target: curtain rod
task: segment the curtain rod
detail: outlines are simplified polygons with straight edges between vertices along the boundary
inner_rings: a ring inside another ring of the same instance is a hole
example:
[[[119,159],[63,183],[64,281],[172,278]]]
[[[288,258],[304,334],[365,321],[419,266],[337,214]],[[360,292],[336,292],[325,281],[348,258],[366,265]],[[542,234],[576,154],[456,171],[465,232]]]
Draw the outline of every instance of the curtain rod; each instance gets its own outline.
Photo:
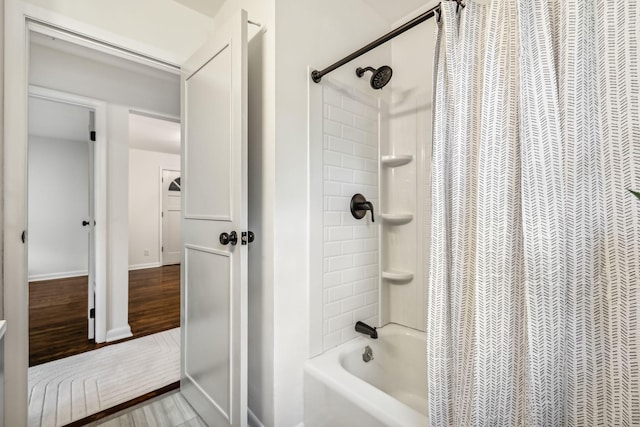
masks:
[[[320,71],[314,69],[311,73],[312,80],[316,83],[320,83],[323,76],[329,73],[373,49],[385,43],[408,30],[433,17],[440,8],[440,4],[437,5],[394,30],[386,34],[328,67]],[[462,0],[455,0],[458,4],[458,6],[463,6]]]

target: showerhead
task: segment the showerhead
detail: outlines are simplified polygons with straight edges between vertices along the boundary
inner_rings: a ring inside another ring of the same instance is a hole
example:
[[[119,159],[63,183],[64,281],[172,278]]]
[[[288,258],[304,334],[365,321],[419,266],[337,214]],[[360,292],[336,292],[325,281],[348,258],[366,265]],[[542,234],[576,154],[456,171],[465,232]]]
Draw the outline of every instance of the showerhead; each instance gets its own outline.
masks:
[[[373,89],[382,89],[386,85],[387,85],[391,78],[393,73],[391,67],[385,65],[376,69],[369,67],[364,68],[358,67],[355,74],[359,77],[362,77],[366,71],[371,71],[372,73],[370,84]]]

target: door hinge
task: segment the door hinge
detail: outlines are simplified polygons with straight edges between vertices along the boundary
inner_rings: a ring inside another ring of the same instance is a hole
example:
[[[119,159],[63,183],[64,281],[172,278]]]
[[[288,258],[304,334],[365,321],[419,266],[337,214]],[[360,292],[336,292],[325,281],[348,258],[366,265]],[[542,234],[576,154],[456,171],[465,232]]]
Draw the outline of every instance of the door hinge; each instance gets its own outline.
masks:
[[[164,251],[164,247],[162,245],[161,250],[162,253]]]
[[[164,212],[161,212],[161,217],[165,216],[164,215]]]
[[[91,308],[89,312],[89,317],[90,319],[94,319],[95,317],[95,308]]]
[[[96,133],[95,131],[91,131],[90,134],[90,140],[94,142],[96,141]]]

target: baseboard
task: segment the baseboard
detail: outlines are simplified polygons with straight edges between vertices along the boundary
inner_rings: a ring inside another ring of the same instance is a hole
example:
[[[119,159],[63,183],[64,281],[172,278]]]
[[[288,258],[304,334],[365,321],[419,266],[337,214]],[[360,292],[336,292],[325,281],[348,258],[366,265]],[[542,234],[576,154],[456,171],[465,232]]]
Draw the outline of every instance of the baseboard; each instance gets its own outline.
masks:
[[[119,340],[133,336],[131,329],[129,325],[128,326],[112,329],[107,331],[106,338],[106,342],[111,342]]]
[[[78,271],[73,271],[53,273],[29,275],[28,277],[28,281],[31,282],[43,281],[50,280],[67,278],[83,276],[88,276],[88,270],[80,270]]]
[[[264,427],[264,426],[251,410],[250,408],[247,408],[248,422],[248,426],[251,427]]]
[[[158,262],[154,262],[150,263],[147,263],[131,265],[129,267],[129,271],[138,270],[144,269],[161,267],[161,264]]]

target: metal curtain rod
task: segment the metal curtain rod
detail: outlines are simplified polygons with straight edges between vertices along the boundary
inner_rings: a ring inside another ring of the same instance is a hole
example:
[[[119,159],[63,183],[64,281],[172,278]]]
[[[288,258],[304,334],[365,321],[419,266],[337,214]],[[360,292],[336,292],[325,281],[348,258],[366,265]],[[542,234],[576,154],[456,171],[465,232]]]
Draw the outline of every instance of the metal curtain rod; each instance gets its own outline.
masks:
[[[319,83],[324,75],[329,73],[373,49],[385,43],[408,30],[433,17],[440,8],[440,3],[438,5],[425,12],[394,30],[386,34],[374,41],[321,71],[315,70],[311,72],[311,77],[314,82]],[[463,6],[462,0],[455,0],[459,6]]]

